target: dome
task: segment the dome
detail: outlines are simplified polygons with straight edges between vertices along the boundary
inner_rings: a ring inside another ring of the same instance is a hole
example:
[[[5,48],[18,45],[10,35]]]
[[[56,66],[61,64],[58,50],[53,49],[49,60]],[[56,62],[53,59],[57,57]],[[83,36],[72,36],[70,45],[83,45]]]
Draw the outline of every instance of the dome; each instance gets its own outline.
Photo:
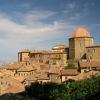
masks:
[[[60,44],[55,46],[51,49],[63,49],[67,48],[67,46],[62,44]]]
[[[74,32],[72,36],[72,37],[76,38],[74,37],[91,37],[90,33],[83,27],[78,27],[80,28],[77,28]]]

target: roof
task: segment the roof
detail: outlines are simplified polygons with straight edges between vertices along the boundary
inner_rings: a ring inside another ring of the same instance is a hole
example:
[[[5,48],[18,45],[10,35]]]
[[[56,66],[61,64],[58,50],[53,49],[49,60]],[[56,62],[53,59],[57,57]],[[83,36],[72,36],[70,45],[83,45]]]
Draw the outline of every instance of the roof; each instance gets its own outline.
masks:
[[[60,74],[60,72],[62,68],[60,67],[52,67],[54,66],[50,67],[49,73],[54,74]]]
[[[59,45],[55,45],[52,49],[63,49],[68,48],[66,45],[62,44],[57,44]]]
[[[68,70],[63,69],[62,71],[61,69],[61,73],[62,75],[73,76],[78,75],[78,73],[77,69],[66,69]]]
[[[19,69],[22,65],[24,63],[13,63],[6,65],[6,67],[4,68],[11,70],[15,70]]]
[[[20,76],[20,77],[16,75],[17,76],[12,76],[13,78],[14,79],[20,82],[24,82],[26,79],[24,77]]]
[[[79,61],[79,65],[81,68],[92,67],[100,67],[100,61],[89,61],[91,62],[87,61]]]
[[[34,69],[34,68],[30,66],[24,66],[20,67],[17,71],[23,72],[27,72],[35,70]]]
[[[18,53],[22,52],[26,52],[25,53],[27,52],[28,53],[31,51],[29,49],[25,49],[21,51]]]
[[[45,72],[49,72],[50,67],[47,65],[40,65],[40,70]]]
[[[4,72],[3,74],[0,70],[0,76],[3,76],[4,74]]]
[[[24,85],[21,83],[23,79],[19,80],[18,78],[13,77],[9,75],[5,75],[7,74],[3,75],[0,79],[0,82],[5,83],[1,85],[3,85],[3,87],[1,86],[0,90],[1,88],[0,96],[1,94],[10,93],[16,93],[24,91],[25,89]]]
[[[94,45],[90,46],[85,47],[87,48],[95,48],[100,47],[100,45]]]
[[[21,62],[19,63],[13,63],[6,65],[6,67],[5,68],[9,70],[13,70],[22,71],[31,71],[36,69],[36,65],[35,67],[32,63],[31,66],[28,62],[27,65],[25,62]]]
[[[91,76],[100,76],[100,72],[98,71],[89,71],[91,72],[83,73],[78,74],[80,75],[75,76],[74,75],[72,79],[77,80],[75,81],[81,80],[88,79],[86,78],[91,78]]]
[[[78,27],[74,32],[72,35],[73,38],[78,37],[91,37],[90,33],[83,27]]]
[[[9,92],[12,93],[17,93],[25,91],[25,89],[23,85],[22,84],[18,85],[20,84],[16,85],[17,84],[13,85],[15,84],[11,85],[10,85],[8,89]]]

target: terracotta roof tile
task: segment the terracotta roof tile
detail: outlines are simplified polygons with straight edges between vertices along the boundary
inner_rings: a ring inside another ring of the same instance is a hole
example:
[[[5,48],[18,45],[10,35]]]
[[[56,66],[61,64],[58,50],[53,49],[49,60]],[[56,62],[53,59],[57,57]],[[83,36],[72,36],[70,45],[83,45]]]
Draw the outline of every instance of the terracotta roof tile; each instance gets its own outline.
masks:
[[[20,84],[16,85],[12,84],[14,85],[10,85],[8,89],[9,93],[16,93],[23,92],[25,89],[23,85],[22,84],[18,85]]]
[[[40,70],[41,70],[48,73],[50,68],[49,66],[45,65],[44,66],[40,66]]]
[[[0,71],[0,76],[3,76],[5,74],[1,72]]]
[[[23,64],[24,63],[13,63],[6,65],[6,69],[12,70],[16,70],[20,68]]]
[[[62,71],[61,69],[61,74],[64,75],[71,76],[78,75],[79,74],[77,70],[75,69],[66,69],[68,70],[63,69]]]
[[[91,62],[85,61],[81,61],[80,60],[79,65],[81,68],[92,67],[100,67],[100,61],[89,61]]]
[[[20,77],[16,75],[17,76],[12,76],[14,79],[19,81],[20,82],[24,82],[26,79],[24,77],[20,76]]]
[[[56,74],[60,74],[60,72],[62,68],[60,67],[50,67],[49,73]]]
[[[91,78],[91,76],[100,76],[100,72],[98,71],[92,71],[85,73],[81,73],[78,75],[73,77],[74,80],[85,80],[83,79]]]
[[[32,67],[28,67],[24,66],[20,68],[16,71],[25,72],[33,71],[33,68]]]
[[[21,81],[16,78],[8,75],[3,75],[1,79],[0,77],[0,82],[1,82],[5,83],[2,85],[4,85],[1,89],[0,95],[6,93],[16,93],[24,91],[25,89],[24,85],[20,82]]]

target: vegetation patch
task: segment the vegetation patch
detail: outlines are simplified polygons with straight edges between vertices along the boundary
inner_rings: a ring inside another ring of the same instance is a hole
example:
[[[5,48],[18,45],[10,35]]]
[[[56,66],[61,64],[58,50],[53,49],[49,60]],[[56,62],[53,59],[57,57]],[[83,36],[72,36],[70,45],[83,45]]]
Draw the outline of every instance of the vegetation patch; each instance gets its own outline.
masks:
[[[88,79],[75,82],[64,84],[47,83],[43,84],[35,83],[30,86],[32,87],[26,88],[26,90],[27,92],[29,97],[33,97],[40,100],[89,100],[88,98],[100,92],[100,77],[93,77],[90,79]]]
[[[77,69],[77,67],[73,64],[67,64],[69,65],[64,68],[66,69]]]

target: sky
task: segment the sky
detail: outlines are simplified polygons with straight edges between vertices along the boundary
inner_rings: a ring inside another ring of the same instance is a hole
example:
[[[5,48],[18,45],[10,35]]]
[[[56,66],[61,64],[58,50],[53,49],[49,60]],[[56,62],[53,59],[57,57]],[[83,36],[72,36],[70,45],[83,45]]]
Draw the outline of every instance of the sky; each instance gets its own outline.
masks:
[[[54,45],[59,44],[64,44],[68,45],[68,38],[70,38],[75,28],[82,26],[86,28],[91,34],[94,38],[95,42],[95,44],[99,44],[100,42],[100,11],[99,13],[100,7],[100,0],[0,0],[0,62],[6,62],[17,61],[17,57],[18,57],[17,53],[22,50],[25,49],[41,49],[39,50],[47,49],[47,50],[51,49]]]

